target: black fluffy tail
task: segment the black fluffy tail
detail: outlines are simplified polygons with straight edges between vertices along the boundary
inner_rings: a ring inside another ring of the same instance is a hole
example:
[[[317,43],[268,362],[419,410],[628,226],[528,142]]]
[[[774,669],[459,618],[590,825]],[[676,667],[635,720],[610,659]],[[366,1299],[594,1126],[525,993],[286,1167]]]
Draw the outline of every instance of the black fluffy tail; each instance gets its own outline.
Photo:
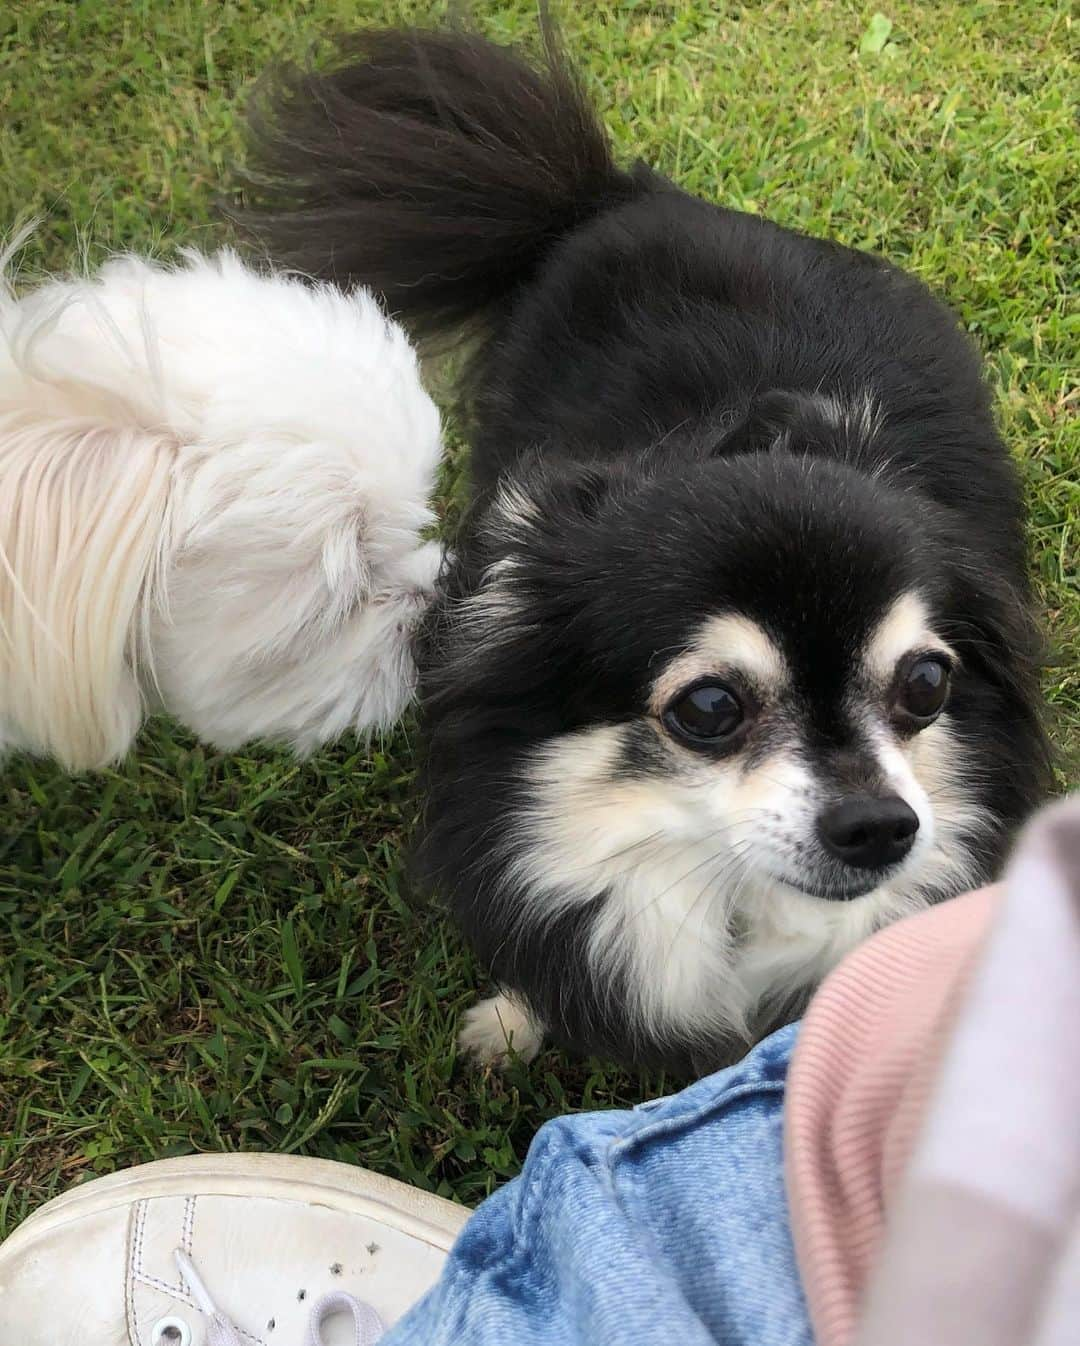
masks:
[[[378,30],[355,35],[340,43],[336,60],[324,71],[286,67],[267,76],[251,103],[249,160],[250,206],[240,220],[259,239],[273,260],[342,284],[362,283],[385,295],[390,309],[422,337],[460,327],[505,299],[531,275],[552,243],[594,214],[643,190],[644,176],[622,172],[613,162],[606,134],[548,28],[543,62],[536,65],[467,31]]]

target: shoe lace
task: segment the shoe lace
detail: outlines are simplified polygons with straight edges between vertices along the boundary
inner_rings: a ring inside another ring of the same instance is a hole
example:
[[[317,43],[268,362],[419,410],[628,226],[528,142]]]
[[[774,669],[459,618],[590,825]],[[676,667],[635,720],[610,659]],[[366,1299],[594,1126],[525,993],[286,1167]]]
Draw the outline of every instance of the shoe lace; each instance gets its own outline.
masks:
[[[307,1334],[303,1346],[325,1346],[321,1327],[332,1314],[351,1313],[355,1332],[355,1346],[375,1346],[385,1332],[385,1326],[374,1308],[344,1292],[332,1292],[319,1299],[312,1307],[307,1326]],[[239,1329],[216,1305],[192,1260],[183,1250],[177,1249],[174,1253],[175,1262],[199,1309],[209,1319],[206,1346],[245,1346]]]

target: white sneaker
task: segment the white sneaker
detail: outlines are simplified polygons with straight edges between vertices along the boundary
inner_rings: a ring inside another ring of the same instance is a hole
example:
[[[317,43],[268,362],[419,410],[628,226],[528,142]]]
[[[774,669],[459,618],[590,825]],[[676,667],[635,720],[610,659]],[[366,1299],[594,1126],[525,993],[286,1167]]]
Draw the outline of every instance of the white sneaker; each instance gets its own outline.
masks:
[[[321,1160],[267,1155],[196,1156],[153,1163],[86,1184],[48,1203],[28,1218],[0,1248],[0,1343],[4,1346],[268,1346],[368,1346],[437,1280],[447,1252],[470,1212],[450,1202],[358,1168]]]

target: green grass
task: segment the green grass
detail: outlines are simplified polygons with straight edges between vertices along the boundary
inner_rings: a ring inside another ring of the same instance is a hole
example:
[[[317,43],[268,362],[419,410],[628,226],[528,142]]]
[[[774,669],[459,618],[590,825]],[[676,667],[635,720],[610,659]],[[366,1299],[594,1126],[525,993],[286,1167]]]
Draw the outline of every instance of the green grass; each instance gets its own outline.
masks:
[[[636,1100],[664,1083],[549,1055],[501,1080],[468,1073],[453,1058],[453,1020],[474,995],[478,972],[435,911],[411,909],[402,888],[400,853],[410,814],[411,749],[405,733],[373,754],[346,743],[301,766],[273,752],[215,756],[159,722],[144,736],[138,756],[115,771],[71,781],[43,766],[12,762],[0,777],[0,1235],[58,1188],[115,1167],[193,1149],[277,1148],[358,1162],[472,1203],[516,1169],[538,1124],[560,1111]],[[566,5],[568,31],[618,141],[704,195],[890,255],[947,295],[986,351],[1003,426],[1022,466],[1031,504],[1033,556],[1057,658],[1047,677],[1059,744],[1074,755],[1080,741],[1080,443],[1077,430],[1077,240],[1075,41],[1067,5],[1050,0],[889,4],[886,45],[868,7],[839,1],[590,4]],[[238,94],[267,60],[310,40],[329,23],[430,15],[430,6],[332,0],[170,0],[11,0],[0,12],[0,230],[37,211],[46,219],[26,258],[28,272],[127,246],[143,249],[213,241],[212,201],[234,162]],[[531,32],[531,6],[479,3],[486,29],[503,38]]]

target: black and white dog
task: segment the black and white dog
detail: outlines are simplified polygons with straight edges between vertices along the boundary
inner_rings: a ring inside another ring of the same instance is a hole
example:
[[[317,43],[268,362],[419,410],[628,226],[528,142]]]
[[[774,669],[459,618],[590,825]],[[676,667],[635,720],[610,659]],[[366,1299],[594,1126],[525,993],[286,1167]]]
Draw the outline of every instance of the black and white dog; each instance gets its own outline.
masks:
[[[277,258],[340,282],[370,284],[419,336],[465,333],[473,339],[460,390],[471,433],[472,507],[427,625],[421,662],[425,813],[417,860],[424,884],[443,895],[503,991],[473,1011],[462,1040],[482,1055],[535,1052],[544,1033],[575,1048],[679,1069],[721,1062],[789,1015],[835,961],[876,927],[992,876],[1010,832],[1043,796],[1049,781],[1017,476],[995,427],[977,355],[952,315],[919,282],[883,260],[690,197],[645,167],[618,168],[597,119],[551,43],[540,67],[471,34],[379,31],[347,40],[330,70],[281,74],[254,112],[255,222]]]

